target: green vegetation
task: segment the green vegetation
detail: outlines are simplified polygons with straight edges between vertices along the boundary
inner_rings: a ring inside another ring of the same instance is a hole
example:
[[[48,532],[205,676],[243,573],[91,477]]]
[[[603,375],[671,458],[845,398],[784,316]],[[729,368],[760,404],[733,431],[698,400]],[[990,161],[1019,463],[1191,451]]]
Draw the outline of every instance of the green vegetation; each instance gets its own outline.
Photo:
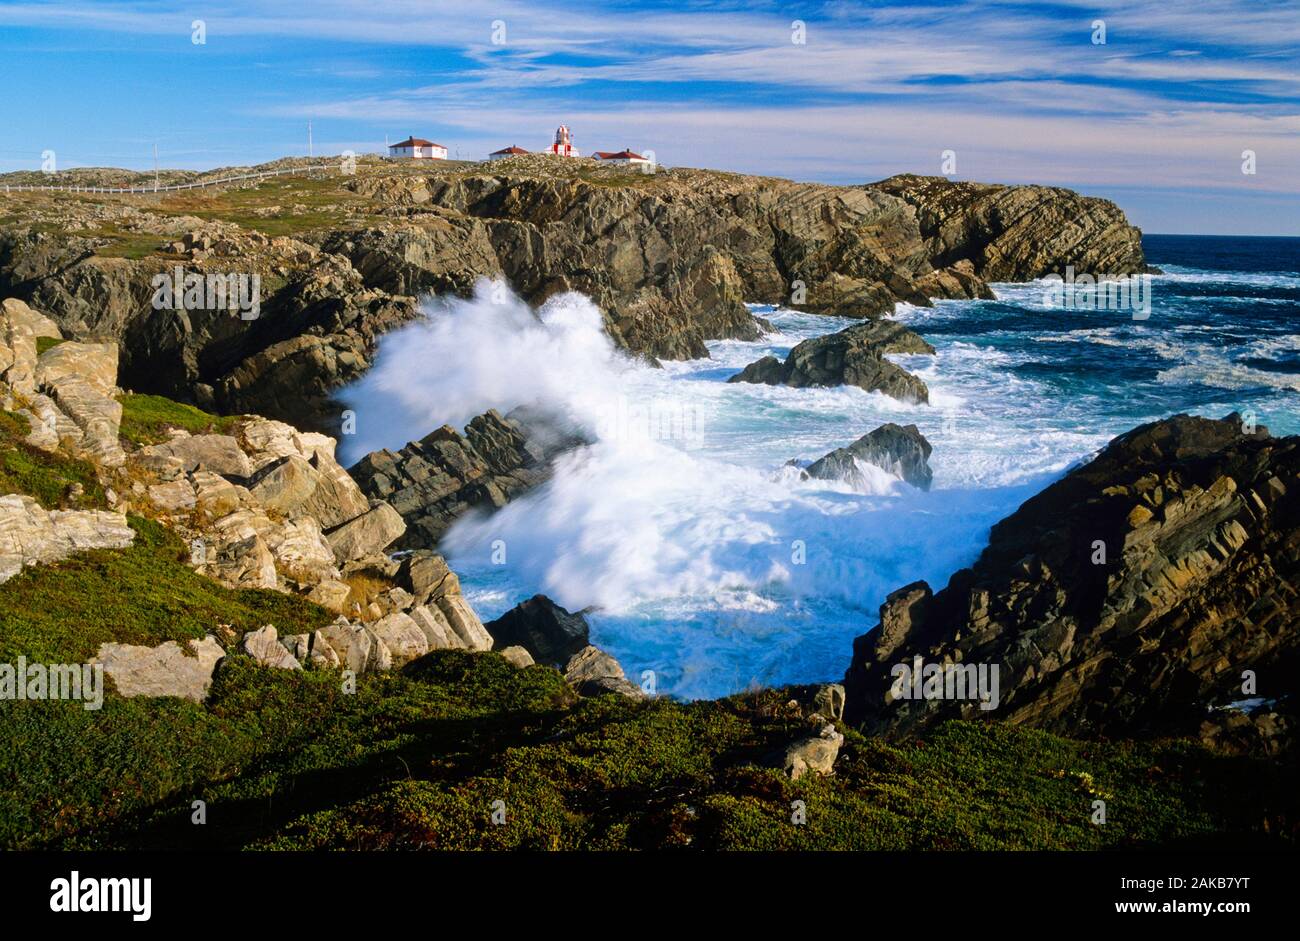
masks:
[[[107,641],[146,645],[203,637],[219,624],[229,624],[236,634],[272,623],[284,634],[315,630],[334,619],[326,610],[300,597],[269,590],[231,590],[192,570],[188,564],[189,549],[176,535],[158,523],[133,517],[129,521],[137,536],[131,548],[82,552],[55,564],[30,567],[0,586],[0,663],[12,662],[21,654],[34,661],[64,663],[86,661]]]
[[[36,347],[38,356],[48,350],[66,341],[62,338],[44,337],[36,337]]]
[[[102,257],[112,257],[136,260],[149,257],[161,253],[161,245],[165,240],[165,236],[156,232],[142,232],[131,229],[124,229],[111,225],[105,225],[94,229],[72,231],[71,235],[99,240],[106,242],[95,249],[96,254]]]
[[[162,396],[128,393],[118,397],[123,409],[120,437],[139,446],[168,440],[167,429],[180,428],[193,434],[208,433],[230,434],[241,418],[216,416],[190,405],[182,404]]]
[[[102,507],[106,505],[104,492],[90,463],[61,454],[52,454],[27,445],[24,440],[30,432],[30,423],[25,416],[0,411],[0,494],[20,493],[33,496],[45,509]],[[73,485],[81,485],[81,496],[73,496]]]
[[[519,671],[497,654],[439,650],[395,673],[362,675],[352,692],[338,670],[283,671],[261,667],[239,654],[223,660],[206,703],[106,695],[102,710],[85,710],[79,702],[0,701],[0,848],[531,849],[1081,849],[1260,845],[1293,848],[1298,818],[1295,763],[1225,757],[1188,742],[1080,742],[997,723],[948,722],[923,739],[890,743],[841,728],[847,737],[833,775],[790,781],[774,763],[787,744],[814,731],[784,690],[768,690],[717,701],[578,699],[556,670],[536,665]],[[159,523],[132,517],[136,540],[128,549],[82,552],[56,564],[31,566],[0,586],[0,662],[83,663],[106,641],[151,645],[217,633],[229,650],[243,632],[270,623],[283,635],[317,630],[333,615],[300,597],[265,590],[231,590],[191,570],[184,541]],[[71,484],[84,486],[83,504],[103,505],[90,465],[27,448],[25,419],[0,412],[0,490],[32,493],[48,506],[64,505]],[[125,395],[123,436],[137,443],[162,439],[167,428],[229,431],[236,421],[149,395]],[[387,585],[384,579],[362,572],[349,582],[360,599]],[[208,826],[191,825],[192,801],[207,803]],[[1106,826],[1091,823],[1096,799],[1106,801]],[[490,821],[496,801],[504,801],[505,825]]]
[[[1,703],[0,722],[0,844],[9,847],[319,848],[742,849],[1046,849],[1223,845],[1261,840],[1262,829],[1294,827],[1294,781],[1268,762],[1218,757],[1185,743],[1087,744],[994,723],[948,723],[924,741],[890,744],[849,733],[834,776],[790,781],[768,761],[774,751],[809,728],[775,691],[692,704],[607,697],[577,701],[554,669],[515,669],[497,655],[444,651],[429,655],[400,674],[365,675],[348,695],[336,670],[292,672],[260,668],[241,656],[224,662],[207,703],[109,698],[98,713],[71,703]],[[1091,824],[1092,801],[1101,793],[1109,806],[1106,827]],[[207,801],[209,826],[191,826],[191,801]],[[506,825],[491,824],[496,800],[505,800]],[[806,824],[791,823],[795,800],[806,804]]]
[[[232,222],[244,228],[271,236],[296,236],[342,225],[351,213],[364,211],[364,200],[343,185],[349,180],[338,174],[316,176],[293,176],[271,177],[252,185],[190,191],[165,195],[158,208],[166,214],[193,216],[209,220]]]

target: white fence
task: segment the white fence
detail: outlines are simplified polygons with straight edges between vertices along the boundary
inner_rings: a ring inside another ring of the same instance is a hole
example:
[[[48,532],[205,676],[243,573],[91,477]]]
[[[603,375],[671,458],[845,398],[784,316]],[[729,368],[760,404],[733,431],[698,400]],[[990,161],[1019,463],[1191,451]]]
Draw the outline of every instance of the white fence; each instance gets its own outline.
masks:
[[[146,194],[203,188],[233,182],[329,169],[336,167],[334,163],[302,167],[286,168],[192,182],[180,184],[124,187],[102,187],[78,185],[19,185],[3,184],[3,192],[52,191],[87,193],[120,194]]]

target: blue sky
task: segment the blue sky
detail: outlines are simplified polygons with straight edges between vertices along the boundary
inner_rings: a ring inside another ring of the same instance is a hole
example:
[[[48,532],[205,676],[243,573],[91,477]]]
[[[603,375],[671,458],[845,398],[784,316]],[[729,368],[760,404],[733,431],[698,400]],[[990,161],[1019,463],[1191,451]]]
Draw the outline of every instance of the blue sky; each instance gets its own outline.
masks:
[[[60,168],[101,165],[149,168],[156,142],[163,166],[207,168],[306,153],[309,120],[317,154],[375,150],[410,133],[434,139],[466,159],[509,145],[541,150],[561,121],[570,125],[581,149],[651,149],[663,164],[701,166],[839,183],[865,182],[900,172],[939,173],[943,150],[955,151],[957,179],[1057,184],[1114,199],[1148,232],[1300,235],[1300,0],[1167,0],[1133,3],[876,2],[519,2],[416,0],[40,2],[0,2],[0,49],[5,95],[0,124],[0,170],[36,169],[45,150],[55,150]],[[1255,152],[1256,174],[1241,173],[1244,150]],[[195,19],[205,22],[206,43],[191,41]],[[806,23],[804,44],[792,43],[794,20]],[[1093,43],[1097,19],[1105,20],[1105,44]]]

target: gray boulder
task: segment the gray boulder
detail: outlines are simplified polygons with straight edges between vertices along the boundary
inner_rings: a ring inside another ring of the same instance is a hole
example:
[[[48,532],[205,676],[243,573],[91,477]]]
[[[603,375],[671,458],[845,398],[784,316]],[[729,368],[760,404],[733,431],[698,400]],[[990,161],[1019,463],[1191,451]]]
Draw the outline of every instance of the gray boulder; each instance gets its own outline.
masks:
[[[102,644],[91,663],[103,663],[104,672],[111,678],[118,693],[125,697],[146,696],[173,696],[200,701],[207,695],[215,669],[225,652],[213,636],[209,635],[202,640],[188,640],[189,655],[175,641],[168,641],[156,647],[111,643]]]
[[[844,481],[859,488],[865,484],[859,463],[865,463],[879,467],[922,490],[929,490],[933,476],[927,460],[932,452],[931,445],[914,424],[905,426],[887,423],[845,447],[832,451],[805,469],[809,477]]]

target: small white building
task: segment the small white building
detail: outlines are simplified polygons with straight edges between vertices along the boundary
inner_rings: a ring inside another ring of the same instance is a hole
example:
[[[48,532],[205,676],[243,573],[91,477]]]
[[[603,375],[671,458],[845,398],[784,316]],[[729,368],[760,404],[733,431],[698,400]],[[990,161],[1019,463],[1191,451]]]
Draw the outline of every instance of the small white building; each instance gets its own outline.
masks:
[[[499,160],[518,155],[524,155],[529,153],[529,152],[514,145],[491,153],[488,158],[491,161]]]
[[[651,159],[631,151],[626,148],[620,152],[606,152],[598,151],[593,154],[593,158],[605,163],[628,165],[633,164],[648,164],[653,163]]]
[[[447,148],[439,144],[412,136],[405,140],[389,146],[389,158],[412,159],[447,159],[448,153]]]

